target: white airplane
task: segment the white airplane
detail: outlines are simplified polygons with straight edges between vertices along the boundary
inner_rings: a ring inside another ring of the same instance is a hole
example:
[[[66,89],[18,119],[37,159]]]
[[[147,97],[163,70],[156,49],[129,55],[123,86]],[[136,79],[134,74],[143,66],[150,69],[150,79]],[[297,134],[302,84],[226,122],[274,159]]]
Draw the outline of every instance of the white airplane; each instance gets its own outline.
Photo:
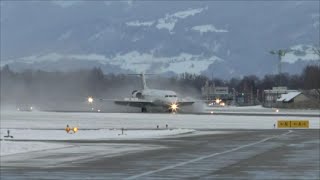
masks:
[[[149,89],[147,86],[144,73],[140,74],[134,74],[140,76],[142,80],[142,89],[140,90],[136,90],[132,91],[132,94],[130,98],[125,98],[122,100],[114,100],[114,103],[120,105],[137,107],[141,108],[141,112],[147,112],[154,108],[160,108],[165,111],[168,112],[175,112],[182,106],[192,105],[195,101],[187,101],[182,99],[178,97],[176,92],[167,90]],[[88,98],[88,101],[92,102],[92,98],[89,100]]]

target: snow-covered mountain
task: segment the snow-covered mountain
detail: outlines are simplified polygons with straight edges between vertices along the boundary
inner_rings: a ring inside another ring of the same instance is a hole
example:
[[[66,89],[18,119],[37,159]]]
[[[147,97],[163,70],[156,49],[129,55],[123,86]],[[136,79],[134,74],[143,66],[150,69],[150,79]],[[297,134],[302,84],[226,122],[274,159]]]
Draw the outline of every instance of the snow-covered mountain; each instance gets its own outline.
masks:
[[[39,68],[47,70],[68,70],[98,66],[107,72],[135,72],[178,73],[187,72],[199,74],[201,73],[225,78],[250,74],[263,75],[277,72],[277,58],[269,54],[270,50],[285,48],[295,49],[297,51],[289,53],[283,58],[284,70],[293,73],[297,73],[301,71],[304,65],[317,62],[319,57],[313,53],[312,48],[319,45],[319,1],[283,1],[261,2],[230,1],[226,2],[214,1],[197,2],[193,1],[123,1],[119,2],[109,1],[9,1],[1,1],[1,65],[10,64],[12,68],[20,69],[29,68]]]

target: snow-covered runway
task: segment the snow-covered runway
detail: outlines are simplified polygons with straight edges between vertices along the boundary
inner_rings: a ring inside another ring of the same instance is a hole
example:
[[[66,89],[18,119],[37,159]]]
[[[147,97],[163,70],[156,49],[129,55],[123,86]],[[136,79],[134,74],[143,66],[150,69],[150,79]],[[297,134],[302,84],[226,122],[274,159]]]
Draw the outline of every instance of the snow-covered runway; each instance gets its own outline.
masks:
[[[45,130],[23,129],[11,129],[10,133],[14,138],[3,138],[7,133],[6,129],[1,129],[1,139],[14,140],[41,140],[45,141],[60,140],[122,140],[154,138],[159,138],[163,137],[195,132],[195,130],[189,129],[172,129],[150,130],[125,130],[122,133],[122,129],[116,129],[108,130],[110,129],[88,130],[79,130],[75,133],[68,133],[64,130]]]
[[[216,115],[174,114],[154,114],[148,113],[144,114],[138,113],[74,113],[52,112],[31,112],[1,111],[1,121],[0,123],[1,129],[15,129],[19,128],[26,129],[64,129],[67,124],[71,126],[76,126],[82,129],[110,129],[114,128],[119,129],[123,128],[130,129],[154,129],[158,126],[160,129],[165,128],[167,124],[169,128],[200,129],[273,129],[275,123],[279,120],[309,120],[310,129],[320,129],[319,121],[319,117],[306,117],[284,116],[238,116]]]
[[[261,162],[250,159],[258,154],[264,161],[270,163],[266,167],[275,171],[271,164],[286,162],[293,159],[282,155],[283,151],[300,148],[298,153],[291,152],[293,156],[300,157],[299,161],[310,162],[310,156],[314,157],[318,149],[319,140],[314,138],[319,134],[319,117],[283,116],[266,116],[252,115],[248,116],[224,115],[169,114],[111,113],[74,113],[52,112],[29,112],[1,111],[0,132],[1,140],[1,172],[5,178],[26,178],[42,177],[50,170],[55,174],[53,178],[61,178],[66,176],[74,179],[97,177],[114,179],[139,176],[143,178],[164,176],[173,178],[192,177],[196,175],[200,177],[213,177],[217,174],[227,178],[234,175],[231,164],[244,161],[252,165],[249,169],[241,166],[240,172],[248,171],[254,175],[243,175],[243,178],[253,178],[260,169],[253,168]],[[275,125],[278,120],[309,120],[310,130],[294,130],[289,134],[290,130],[276,129]],[[80,128],[76,133],[68,134],[65,130],[66,125]],[[304,176],[315,177],[315,171],[319,166],[313,160],[312,171]],[[295,172],[288,171],[283,177],[296,177]],[[272,156],[279,156],[280,160],[268,162]],[[219,169],[228,171],[228,176],[221,174]],[[25,169],[22,173],[16,173],[15,168]],[[9,130],[13,138],[4,138]],[[267,149],[269,152],[266,158],[264,153]],[[304,154],[305,148],[307,148],[308,153]],[[291,169],[295,165],[288,164]],[[209,172],[217,172],[211,176]],[[122,128],[126,129],[122,135]]]
[[[0,156],[3,156],[12,154],[23,153],[33,151],[39,151],[60,148],[64,148],[68,147],[74,143],[64,144],[66,143],[58,143],[59,141],[64,142],[68,141],[71,142],[82,140],[80,141],[91,141],[114,140],[138,140],[145,139],[162,138],[193,133],[195,132],[195,130],[189,129],[176,129],[142,130],[124,130],[124,131],[117,129],[108,130],[110,129],[88,130],[79,130],[75,133],[71,131],[73,133],[68,133],[64,130],[46,130],[24,129],[11,129],[10,132],[11,137],[4,137],[8,134],[6,129],[1,129],[0,133],[1,141],[0,152]],[[219,133],[224,133],[222,132],[216,132]]]

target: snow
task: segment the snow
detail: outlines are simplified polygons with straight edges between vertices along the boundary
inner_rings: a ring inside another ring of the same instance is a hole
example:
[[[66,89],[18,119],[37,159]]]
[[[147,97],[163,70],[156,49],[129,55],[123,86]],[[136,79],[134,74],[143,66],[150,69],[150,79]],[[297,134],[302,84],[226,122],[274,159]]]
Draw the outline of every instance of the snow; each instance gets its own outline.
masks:
[[[75,150],[69,143],[57,142],[53,143],[47,142],[34,142],[36,141],[45,141],[52,140],[56,141],[63,140],[131,140],[161,138],[169,138],[179,136],[189,136],[202,135],[206,133],[219,134],[232,133],[232,131],[218,130],[221,129],[274,129],[273,124],[276,124],[277,120],[309,120],[310,129],[320,129],[319,121],[319,117],[257,116],[237,116],[215,115],[177,114],[154,114],[148,113],[144,114],[138,113],[75,113],[49,112],[27,112],[7,111],[1,110],[0,133],[1,141],[1,156],[25,152],[49,150],[63,148],[67,148],[71,151]],[[245,112],[250,111],[263,113],[264,112],[275,111],[272,109],[264,108],[260,106],[254,106],[250,107],[228,107],[219,109],[231,112],[230,113],[238,111]],[[68,134],[64,129],[67,123],[72,127],[80,127],[76,133]],[[289,114],[300,113],[310,114],[314,111],[298,110],[292,111],[284,111]],[[119,148],[114,148],[109,143],[100,148],[115,149],[119,153]],[[128,152],[146,147],[129,147]],[[4,138],[9,128],[12,138]],[[195,130],[213,129],[215,131],[195,131]],[[122,135],[121,128],[125,128],[124,134]],[[213,108],[215,112],[219,111],[218,108]],[[20,142],[24,140],[28,140],[28,142]],[[120,148],[121,151],[127,148]],[[76,147],[78,152],[80,147]],[[166,130],[166,124],[169,126]],[[155,128],[159,125],[159,129]],[[11,140],[19,140],[17,141],[9,141]],[[80,146],[84,148],[87,146]]]
[[[260,115],[258,114],[267,115],[284,114],[293,115],[297,114],[302,115],[320,115],[320,113],[318,110],[296,109],[285,109],[271,108],[267,108],[260,106],[262,105],[252,106],[245,106],[241,107],[235,106],[215,107],[211,107],[204,105],[203,109],[204,109],[205,112],[219,112],[231,114],[235,113],[238,114],[247,114],[249,113],[254,115],[255,114]],[[301,116],[300,118],[297,119],[301,119]]]
[[[210,57],[206,59],[205,57],[197,56],[189,54],[183,53],[179,56],[170,60],[168,58],[167,63],[170,65],[164,68],[162,65],[162,69],[161,72],[172,71],[179,74],[186,72],[191,73],[198,74],[207,69],[209,65],[217,61],[220,61],[221,59],[215,56]]]
[[[270,108],[264,108],[264,107],[260,105],[255,105],[257,106],[232,106],[216,107],[207,107],[207,109],[211,109],[216,111],[223,110],[237,110],[241,111],[248,110],[259,110],[260,113],[262,109],[263,110],[270,110]]]
[[[56,53],[47,53],[49,54],[40,55],[42,54],[38,55],[35,55],[19,58],[19,60],[25,63],[30,63],[30,64],[32,63],[46,61],[50,61],[54,62],[59,60],[63,58],[63,55]]]
[[[123,69],[128,69],[137,72],[145,72],[150,69],[152,65],[157,64],[157,69],[152,70],[159,73],[171,71],[178,73],[182,73],[187,71],[191,71],[192,73],[199,74],[203,71],[207,69],[208,65],[209,65],[217,61],[221,61],[221,59],[215,56],[207,57],[200,55],[195,55],[186,53],[182,53],[177,56],[167,57],[162,57],[154,56],[154,54],[140,53],[136,51],[134,51],[124,54],[119,54],[114,57],[110,62],[114,65],[118,65]]]
[[[204,10],[205,10],[209,9],[207,7],[205,8],[189,9],[184,11],[180,11],[175,13],[170,16],[175,17],[182,19],[184,19],[190,16],[193,16],[200,13]]]
[[[195,26],[191,28],[192,30],[200,32],[201,36],[203,33],[212,32],[221,33],[225,33],[229,31],[227,30],[221,29],[217,29],[215,26],[208,24],[206,25]]]
[[[37,141],[48,141],[52,140],[56,141],[65,140],[126,140],[135,139],[133,140],[142,139],[158,138],[167,137],[181,135],[186,135],[191,134],[195,132],[195,130],[189,129],[166,129],[144,130],[124,130],[124,133],[122,135],[122,130],[116,129],[109,129],[87,130],[82,130],[81,128],[75,133],[67,133],[64,129],[56,130],[32,129],[10,129],[10,134],[14,138],[6,138],[7,133],[7,129],[0,129],[1,144],[1,148],[0,155],[2,156],[33,151],[42,151],[44,150],[64,148],[73,146],[73,142],[69,145],[62,143],[34,142]],[[104,149],[110,153],[115,153],[114,151],[109,150],[113,145],[107,144],[108,149]],[[137,148],[143,150],[146,148],[141,146]],[[220,133],[228,133],[223,131],[221,132],[215,132],[215,134]],[[122,152],[116,148],[116,153]],[[20,141],[27,141],[28,142],[22,142]],[[125,149],[122,149],[123,152]],[[132,151],[132,147],[130,147]],[[137,150],[136,148],[133,150]]]
[[[1,144],[0,149],[0,156],[10,155],[19,153],[23,153],[27,152],[34,151],[46,150],[55,148],[55,149],[59,148],[63,148],[68,146],[69,145],[54,143],[36,142],[17,142],[1,140],[0,143]]]
[[[105,55],[97,54],[66,54],[52,53],[41,55],[34,55],[17,59],[26,63],[33,63],[45,61],[50,62],[55,62],[66,59],[71,60],[82,60],[93,61],[98,62],[102,64],[109,64],[117,66],[125,70],[130,70],[138,73],[145,72],[149,70],[154,72],[161,73],[171,71],[178,73],[183,73],[187,71],[191,73],[199,74],[207,69],[209,65],[213,63],[218,61],[222,61],[222,59],[214,55],[207,57],[201,54],[197,55],[186,53],[181,53],[176,56],[166,57],[162,57],[156,56],[152,53],[141,53],[137,51],[131,51],[124,54],[117,54],[112,57],[106,57]],[[155,64],[157,65],[156,69],[153,68]],[[12,60],[8,62],[10,63],[12,61],[16,61],[18,60]]]
[[[145,26],[149,27],[153,25],[155,22],[156,21],[148,21],[144,22],[136,21],[130,21],[132,22],[127,22],[126,25],[128,26],[132,26],[136,27]]]
[[[171,31],[174,29],[175,25],[176,24],[178,20],[173,18],[171,18],[168,16],[164,17],[166,18],[162,18],[158,20],[158,24],[155,26],[159,29],[167,29],[170,33],[174,33]]]
[[[163,129],[167,123],[170,129],[193,129],[197,130],[202,129],[272,129],[277,120],[309,120],[310,129],[311,128],[319,129],[319,117],[304,117],[280,115],[278,116],[242,116],[222,115],[206,114],[208,115],[186,114],[168,114],[164,113],[158,114],[148,113],[144,114],[140,113],[73,113],[51,112],[28,112],[2,111],[0,124],[2,129],[16,129],[20,128],[25,129],[40,129],[63,130],[68,123],[71,126],[79,126],[79,133],[85,129],[110,129],[114,128],[119,129],[123,128],[128,129],[155,129],[158,124],[160,129]],[[279,113],[286,114],[315,114],[319,115],[319,111],[297,110],[282,110],[281,108]],[[259,110],[257,106],[256,109],[241,110],[243,112],[247,112],[276,115],[275,109],[263,108]],[[229,111],[229,113],[240,111],[240,110],[228,110],[228,108],[221,108],[222,110]],[[211,110],[216,112],[219,110]]]
[[[202,12],[203,11],[208,9],[207,6],[206,8],[188,9],[189,10],[179,11],[178,12],[171,14],[165,14],[167,15],[163,18],[158,19],[158,22],[156,26],[159,30],[163,29],[167,29],[170,33],[174,33],[171,31],[174,29],[175,25],[178,21],[180,19],[184,19],[190,16],[193,16]]]
[[[300,55],[296,55],[294,52],[290,52],[286,53],[284,57],[281,58],[282,62],[286,62],[292,64],[299,60],[306,61],[315,61],[319,60],[320,57],[316,54],[315,53],[313,49],[315,47],[313,47],[309,45],[305,45],[302,44],[294,46],[288,49],[295,50],[293,51],[304,53]]]
[[[282,101],[287,102],[294,98],[300,94],[302,93],[300,92],[290,92],[286,94],[281,94],[281,96],[278,100],[277,98],[277,101]]]
[[[81,130],[81,126],[79,129],[76,133],[67,133],[62,127],[60,130],[56,130],[22,129],[11,129],[9,134],[14,137],[8,139],[21,140],[104,140],[135,139],[158,138],[163,137],[196,132],[192,129],[172,129],[138,130],[124,130],[123,135],[121,129],[109,129],[87,130]],[[0,136],[3,140],[7,133],[7,129],[1,129]]]

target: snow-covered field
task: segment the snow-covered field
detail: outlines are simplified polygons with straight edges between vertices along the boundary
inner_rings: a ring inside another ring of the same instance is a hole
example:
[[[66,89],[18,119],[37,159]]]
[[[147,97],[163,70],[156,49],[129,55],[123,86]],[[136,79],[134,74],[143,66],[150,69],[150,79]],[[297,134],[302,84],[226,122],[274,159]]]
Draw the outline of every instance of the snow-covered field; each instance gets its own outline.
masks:
[[[272,129],[278,120],[309,120],[309,126],[313,129],[320,129],[319,121],[319,117],[305,117],[283,116],[241,116],[219,115],[213,115],[209,114],[205,115],[185,114],[154,114],[148,113],[144,114],[138,113],[73,113],[51,112],[29,112],[1,111],[0,132],[1,140],[1,156],[16,153],[43,150],[55,148],[64,148],[70,145],[62,143],[36,142],[31,140],[105,140],[138,139],[159,138],[177,135],[182,135],[187,133],[191,133],[196,135],[195,130],[206,129]],[[7,135],[7,130],[10,130],[10,135],[14,136],[13,139],[18,140],[30,140],[27,142],[22,142],[4,141],[4,136]],[[78,127],[79,131],[74,134],[67,134],[64,130],[67,124],[71,127]],[[124,135],[122,135],[121,128],[125,128]],[[227,133],[223,131],[217,131],[217,133]],[[258,107],[255,107],[257,111],[262,109]],[[168,129],[165,128],[168,124]]]
[[[51,149],[55,149],[68,147],[68,145],[56,143],[35,142],[17,142],[1,140],[0,143],[0,156],[2,156],[14,154],[27,152],[34,151],[41,151]]]
[[[177,129],[169,130],[171,129],[155,130],[125,130],[123,134],[121,130],[109,130],[105,129],[95,130],[80,130],[75,133],[68,133],[63,130],[45,130],[23,129],[11,129],[10,134],[14,138],[6,138],[7,133],[7,129],[1,129],[0,134],[1,139],[0,143],[1,147],[0,156],[8,155],[27,152],[34,151],[39,151],[57,149],[69,147],[73,146],[73,143],[57,143],[58,140],[122,140],[135,139],[158,138],[165,137],[167,136],[182,135],[194,132],[194,130],[190,129]],[[44,141],[55,140],[56,143],[46,142],[36,142],[31,140],[35,140],[37,141],[42,140]],[[106,145],[106,148],[108,148],[108,152],[115,146],[111,145]],[[23,140],[29,140],[24,142]],[[133,149],[136,150],[137,148]]]
[[[313,110],[305,109],[307,110],[297,109],[285,109],[271,108],[267,108],[260,106],[262,105],[259,105],[255,106],[234,106],[216,107],[212,107],[206,106],[203,108],[205,112],[218,112],[237,113],[243,113],[262,114],[305,114],[320,115],[320,111],[318,110]]]
[[[106,140],[137,139],[156,138],[183,134],[195,132],[195,130],[189,129],[172,129],[150,130],[124,130],[122,135],[122,131],[118,129],[111,130],[107,129],[91,130],[80,130],[75,133],[68,133],[62,129],[63,130],[45,130],[23,129],[11,129],[10,134],[14,137],[6,139],[23,140]],[[1,139],[8,134],[6,129],[1,129],[0,133]]]
[[[314,128],[319,129],[319,117],[314,117],[276,116],[241,116],[219,115],[209,114],[205,115],[187,114],[156,114],[148,113],[144,114],[138,113],[73,113],[51,112],[31,112],[1,111],[1,119],[0,123],[1,129],[15,129],[19,128],[24,129],[48,129],[63,130],[67,125],[79,127],[80,131],[84,129],[110,129],[114,128],[118,129],[122,128],[129,129],[155,129],[158,125],[160,129],[164,129],[167,124],[170,129],[176,128],[193,129],[272,129],[274,124],[279,120],[309,120],[310,128]],[[300,111],[294,111],[297,113]]]

